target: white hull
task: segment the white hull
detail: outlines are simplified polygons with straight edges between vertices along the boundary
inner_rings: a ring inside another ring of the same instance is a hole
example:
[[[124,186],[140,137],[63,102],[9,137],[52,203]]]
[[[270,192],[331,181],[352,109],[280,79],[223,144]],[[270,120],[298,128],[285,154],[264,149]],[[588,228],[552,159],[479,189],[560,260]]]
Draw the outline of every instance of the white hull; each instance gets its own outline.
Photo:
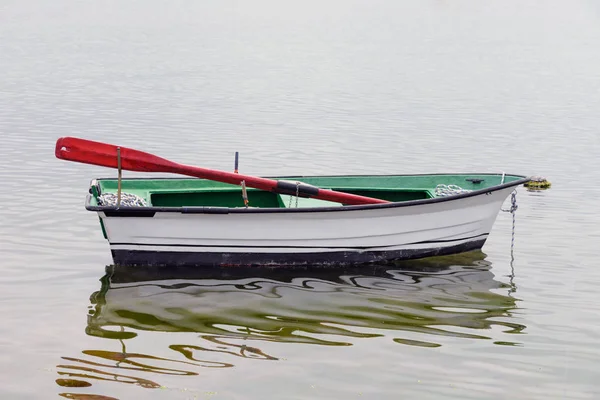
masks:
[[[501,189],[470,196],[402,206],[362,209],[342,208],[335,210],[286,210],[282,212],[257,212],[243,209],[226,212],[189,213],[158,211],[151,216],[109,216],[103,211],[98,211],[116,264],[142,265],[258,265],[281,264],[302,265],[318,263],[347,264],[352,263],[386,261],[455,253],[482,248],[504,201],[515,187],[505,187]]]

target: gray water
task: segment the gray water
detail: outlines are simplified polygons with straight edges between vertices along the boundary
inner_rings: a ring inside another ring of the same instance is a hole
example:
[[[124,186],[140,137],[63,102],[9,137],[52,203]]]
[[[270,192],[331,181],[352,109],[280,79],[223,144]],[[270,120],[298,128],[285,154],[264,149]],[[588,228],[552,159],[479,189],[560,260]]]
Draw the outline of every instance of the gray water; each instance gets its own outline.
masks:
[[[596,0],[311,1],[96,1],[0,1],[0,397],[8,399],[64,398],[77,399],[258,399],[397,399],[594,399],[600,397],[600,272],[597,255],[599,242],[600,4]],[[112,272],[110,254],[95,216],[82,208],[90,178],[114,176],[114,171],[54,159],[55,139],[66,134],[139,148],[182,163],[232,170],[234,151],[241,151],[241,171],[251,174],[353,174],[453,172],[505,172],[547,176],[553,189],[535,193],[519,188],[514,255],[511,262],[511,216],[501,212],[482,253],[365,269],[334,271],[202,271],[171,275],[149,271]]]

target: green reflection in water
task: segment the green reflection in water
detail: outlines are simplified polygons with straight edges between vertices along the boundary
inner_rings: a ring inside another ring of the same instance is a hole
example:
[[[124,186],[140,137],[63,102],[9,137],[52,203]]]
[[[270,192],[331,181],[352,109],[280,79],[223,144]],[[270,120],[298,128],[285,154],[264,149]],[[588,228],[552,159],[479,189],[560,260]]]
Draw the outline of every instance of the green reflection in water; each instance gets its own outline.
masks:
[[[391,266],[372,266],[348,269],[274,269],[252,268],[206,269],[174,268],[134,268],[108,267],[100,289],[91,296],[92,309],[89,313],[86,334],[123,342],[123,351],[84,350],[85,358],[63,357],[67,363],[59,365],[59,373],[62,379],[112,380],[152,388],[162,387],[156,381],[132,376],[141,373],[149,373],[156,379],[161,375],[197,375],[202,368],[231,368],[239,358],[273,361],[279,359],[264,350],[268,342],[293,343],[333,346],[349,346],[359,338],[388,337],[398,344],[429,348],[443,346],[437,338],[444,336],[478,340],[491,339],[485,331],[499,325],[506,334],[522,333],[526,326],[511,321],[511,310],[517,307],[513,296],[500,294],[498,288],[512,294],[513,287],[495,280],[483,253],[474,252],[461,255],[398,263]],[[127,352],[124,344],[144,331],[159,332],[188,332],[200,334],[193,337],[194,343],[168,345],[173,357],[167,358]],[[491,342],[498,345],[520,345],[508,340]]]

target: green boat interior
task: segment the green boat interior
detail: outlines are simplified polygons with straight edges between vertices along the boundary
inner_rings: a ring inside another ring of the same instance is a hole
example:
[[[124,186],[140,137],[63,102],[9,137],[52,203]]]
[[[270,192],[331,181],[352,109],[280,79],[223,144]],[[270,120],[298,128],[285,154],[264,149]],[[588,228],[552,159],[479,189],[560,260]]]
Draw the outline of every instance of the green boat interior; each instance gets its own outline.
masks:
[[[454,185],[466,190],[479,190],[506,183],[522,180],[523,176],[514,175],[488,174],[471,175],[463,174],[453,175],[437,174],[431,175],[362,176],[285,177],[272,179],[282,179],[293,182],[297,181],[322,188],[387,200],[393,202],[402,202],[436,197],[436,186],[441,185]],[[166,179],[122,179],[121,184],[121,192],[139,195],[150,207],[226,207],[230,208],[244,207],[241,187],[234,185],[202,179],[186,178]],[[249,207],[261,208],[320,207],[343,206],[342,204],[311,198],[302,198],[249,188],[247,188]],[[117,193],[119,180],[115,179],[99,179],[92,182],[91,191],[90,206],[98,206],[98,195],[108,193]]]

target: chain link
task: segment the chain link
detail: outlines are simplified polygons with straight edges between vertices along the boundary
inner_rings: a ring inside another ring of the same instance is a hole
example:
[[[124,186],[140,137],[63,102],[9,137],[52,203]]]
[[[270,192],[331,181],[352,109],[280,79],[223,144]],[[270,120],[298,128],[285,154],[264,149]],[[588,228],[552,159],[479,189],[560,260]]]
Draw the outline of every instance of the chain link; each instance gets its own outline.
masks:
[[[296,198],[295,207],[298,208],[299,189],[300,183],[298,180],[296,183]],[[291,208],[292,207],[292,203],[293,195],[290,195],[290,199],[289,203],[288,208]]]
[[[514,214],[518,208],[516,196],[517,196],[517,192],[518,191],[514,190],[513,191],[511,194],[511,208],[507,209],[502,209],[502,211],[507,212],[513,213]]]
[[[516,214],[516,210],[518,209],[517,200],[517,190],[515,189],[511,195],[511,207],[508,209],[501,209],[505,212],[510,212],[512,215],[512,224],[511,245],[511,266],[514,259],[514,248],[515,236]]]

